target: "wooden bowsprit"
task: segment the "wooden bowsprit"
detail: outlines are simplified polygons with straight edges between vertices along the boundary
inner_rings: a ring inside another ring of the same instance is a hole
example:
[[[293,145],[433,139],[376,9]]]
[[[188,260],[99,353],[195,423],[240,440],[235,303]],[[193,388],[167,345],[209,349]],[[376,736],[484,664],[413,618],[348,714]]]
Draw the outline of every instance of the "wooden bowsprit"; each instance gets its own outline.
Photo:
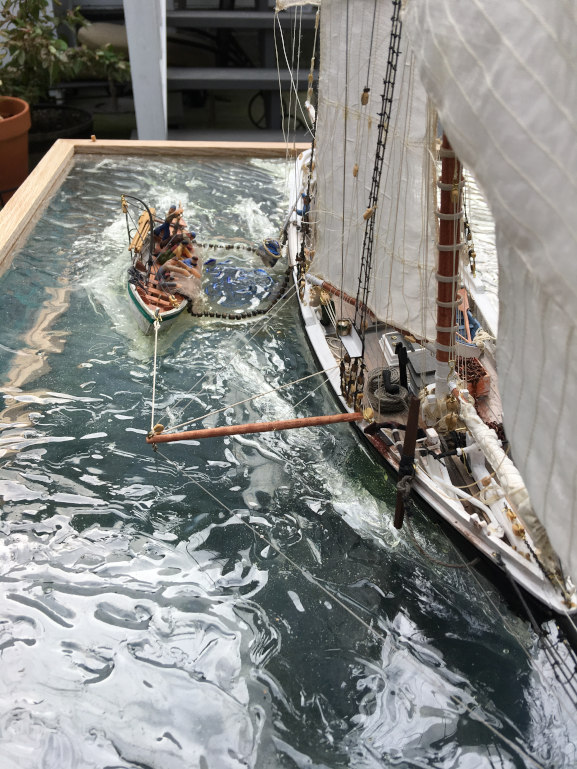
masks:
[[[154,444],[206,438],[242,434],[261,433],[281,430],[320,426],[336,423],[361,421],[365,418],[363,414],[358,412],[299,418],[288,420],[277,420],[277,421],[225,426],[173,433],[155,432],[154,428],[146,437],[146,443]]]

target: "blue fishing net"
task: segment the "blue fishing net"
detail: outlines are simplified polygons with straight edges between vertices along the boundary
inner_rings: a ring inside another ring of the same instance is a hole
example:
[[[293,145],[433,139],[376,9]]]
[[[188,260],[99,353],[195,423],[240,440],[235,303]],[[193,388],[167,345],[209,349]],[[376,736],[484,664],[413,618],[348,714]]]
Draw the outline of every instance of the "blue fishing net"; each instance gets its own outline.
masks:
[[[204,262],[204,272],[207,279],[204,286],[204,290],[211,304],[232,309],[255,307],[270,296],[275,280],[262,268],[245,267],[234,263],[232,259],[220,261],[210,259]]]

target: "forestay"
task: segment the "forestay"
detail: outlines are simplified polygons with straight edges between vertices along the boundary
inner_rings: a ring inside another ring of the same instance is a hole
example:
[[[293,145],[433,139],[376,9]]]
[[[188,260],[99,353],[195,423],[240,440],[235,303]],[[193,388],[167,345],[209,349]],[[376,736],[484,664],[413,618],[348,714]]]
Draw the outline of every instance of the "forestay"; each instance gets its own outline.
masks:
[[[499,268],[500,306],[498,364],[506,430],[513,447],[514,458],[528,486],[532,502],[567,570],[577,577],[577,480],[574,451],[577,428],[577,415],[573,395],[577,374],[577,339],[575,314],[577,310],[577,59],[574,46],[577,35],[577,7],[571,2],[540,0],[472,0],[458,4],[444,0],[408,1],[404,19],[426,88],[435,105],[452,144],[462,161],[471,168],[483,189],[495,219]]]

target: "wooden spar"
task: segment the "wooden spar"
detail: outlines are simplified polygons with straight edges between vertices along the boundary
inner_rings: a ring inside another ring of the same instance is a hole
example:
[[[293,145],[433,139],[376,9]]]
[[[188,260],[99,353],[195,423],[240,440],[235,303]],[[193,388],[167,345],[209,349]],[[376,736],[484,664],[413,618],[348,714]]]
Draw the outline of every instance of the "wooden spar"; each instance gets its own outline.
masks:
[[[418,422],[420,403],[419,398],[412,396],[410,400],[405,436],[399,468],[399,482],[406,477],[414,475],[414,464],[415,450],[418,431]],[[394,526],[398,529],[402,527],[404,519],[404,494],[402,489],[398,487],[397,492]]]
[[[360,309],[365,309],[370,315],[374,317],[374,313],[362,302],[357,302],[357,300],[332,284],[326,281],[322,281],[320,284],[321,288],[325,290],[330,294],[343,299],[344,302],[359,308]]]
[[[456,157],[446,136],[443,135],[441,154],[442,161],[440,205],[439,210],[439,244],[437,310],[437,340],[436,359],[438,363],[447,365],[454,355],[450,350],[454,345],[454,335],[451,330],[455,324],[455,312],[456,290],[458,286],[460,234],[461,230],[461,194],[462,178],[461,165]]]
[[[150,220],[147,210],[140,215],[138,222],[137,230],[129,245],[128,249],[131,251],[133,250],[139,254],[145,241],[150,229]],[[155,209],[151,207],[150,211],[154,216]]]
[[[334,423],[360,421],[364,419],[363,413],[358,412],[310,417],[259,423],[249,423],[241,425],[234,425],[188,431],[177,433],[147,436],[146,442],[150,444],[162,443],[222,436],[241,434],[259,433],[279,430],[292,429],[325,425]]]

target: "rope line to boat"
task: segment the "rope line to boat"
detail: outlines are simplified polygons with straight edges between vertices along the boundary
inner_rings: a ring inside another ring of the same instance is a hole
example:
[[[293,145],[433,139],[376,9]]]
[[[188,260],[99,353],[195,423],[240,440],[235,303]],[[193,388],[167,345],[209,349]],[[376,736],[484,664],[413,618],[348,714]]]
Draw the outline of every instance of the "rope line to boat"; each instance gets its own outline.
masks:
[[[275,314],[271,314],[266,317],[266,321],[263,325],[259,322],[253,327],[254,329],[250,336],[243,335],[244,345],[239,344],[235,353],[228,361],[220,367],[219,372],[228,367],[242,354],[248,343],[252,342],[255,336],[265,330],[272,320]],[[182,410],[182,414],[194,400],[194,395],[198,394],[202,384],[209,375],[209,373],[216,373],[207,371],[188,391],[188,392],[179,398],[177,402],[185,397],[192,395],[191,399],[186,403]],[[189,423],[186,422],[176,426],[170,426],[166,431],[174,430]],[[287,303],[291,299],[290,291],[283,304]],[[277,309],[280,311],[282,305],[279,305]]]
[[[312,573],[303,567],[280,549],[273,541],[269,539],[240,515],[229,507],[188,473],[180,468],[177,463],[172,460],[159,450],[158,454],[168,463],[174,466],[180,473],[184,475],[231,515],[250,530],[256,536],[269,546],[291,566],[297,571],[309,582],[313,584],[344,609],[373,635],[375,639],[386,642],[386,635],[378,631],[355,612],[342,600],[317,580]]]
[[[157,316],[154,322],[154,330],[155,334],[154,345],[153,368],[152,400],[151,415],[151,425],[150,429],[152,430],[155,424],[154,417],[155,403],[156,385],[157,363],[157,351],[158,331],[160,327],[160,323],[158,319],[158,310],[157,312]]]
[[[220,367],[219,372],[231,366],[235,359],[242,355],[247,345],[253,341],[257,334],[262,333],[272,321],[276,312],[280,312],[283,306],[289,302],[296,290],[294,287],[284,297],[283,302],[279,303],[274,313],[270,313],[264,318],[258,321],[255,325],[250,327],[254,331],[249,335],[243,334],[240,340],[244,345],[239,344],[236,351],[230,359]],[[211,372],[207,371],[189,390],[176,401],[177,403],[184,398],[198,393],[202,384]],[[169,427],[168,430],[173,430],[190,423],[183,423],[183,424]],[[195,398],[191,398],[181,411],[184,412]],[[266,321],[261,324],[261,320]]]
[[[322,380],[320,384],[316,387],[308,392],[303,398],[293,405],[294,410],[303,403],[312,395],[322,388],[330,381],[327,375],[327,378]]]
[[[338,368],[336,365],[316,372],[311,374],[276,387],[264,392],[259,393],[243,400],[227,405],[221,408],[196,417],[186,422],[170,427],[169,430],[173,431],[185,426],[195,423],[199,421],[223,412],[229,409],[255,400],[261,397],[275,393],[294,385],[320,375],[328,373]],[[169,431],[167,429],[165,433]]]

